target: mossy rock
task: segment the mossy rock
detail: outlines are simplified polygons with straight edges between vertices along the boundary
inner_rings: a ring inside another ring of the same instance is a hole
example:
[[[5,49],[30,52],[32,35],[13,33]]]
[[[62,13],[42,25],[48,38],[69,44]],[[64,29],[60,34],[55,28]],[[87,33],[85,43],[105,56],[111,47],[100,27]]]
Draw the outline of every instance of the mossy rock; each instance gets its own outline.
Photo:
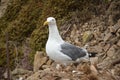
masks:
[[[93,38],[93,33],[91,31],[87,31],[85,32],[84,32],[82,37],[83,43],[87,43],[89,41]]]

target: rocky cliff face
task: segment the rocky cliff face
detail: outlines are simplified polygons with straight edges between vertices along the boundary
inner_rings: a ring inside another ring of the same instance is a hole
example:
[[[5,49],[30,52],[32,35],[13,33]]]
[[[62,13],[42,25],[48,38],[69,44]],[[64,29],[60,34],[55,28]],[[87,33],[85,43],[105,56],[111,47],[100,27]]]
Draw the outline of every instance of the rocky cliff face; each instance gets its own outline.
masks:
[[[80,80],[78,79],[85,80],[119,80],[120,76],[119,71],[120,73],[120,17],[120,1],[118,0],[104,1],[106,2],[99,0],[101,1],[96,2],[95,0],[91,0],[91,2],[88,0],[88,4],[87,1],[69,2],[63,1],[65,0],[61,0],[55,1],[57,0],[49,1],[36,0],[34,1],[30,0],[26,1],[21,1],[17,0],[12,2],[15,2],[10,4],[8,9],[7,7],[7,13],[0,19],[1,21],[0,25],[1,27],[0,31],[1,30],[0,34],[1,38],[2,36],[1,43],[5,45],[4,42],[4,36],[3,31],[9,30],[8,31],[10,34],[10,40],[15,41],[20,56],[19,59],[19,65],[21,65],[14,70],[13,66],[17,65],[13,63],[11,59],[12,68],[12,78],[15,79],[19,79],[17,78],[28,80],[40,80],[38,79],[45,80]],[[59,67],[55,68],[56,63],[55,63],[45,56],[44,47],[47,37],[47,33],[46,29],[41,26],[43,22],[48,16],[52,16],[56,18],[57,18],[57,20],[60,32],[64,40],[81,47],[88,45],[87,49],[88,51],[98,53],[95,57],[90,59],[92,63],[81,63],[77,66],[73,64],[66,67]],[[2,55],[0,55],[1,63],[1,67],[4,63],[5,65],[4,57],[3,53],[5,53],[5,48],[4,46],[0,46],[0,47],[2,51]],[[26,71],[27,68],[27,70],[31,70],[31,62],[33,65],[33,60],[35,52],[36,53],[34,61],[34,72],[32,71]],[[14,54],[10,57],[14,58],[15,57],[14,46],[10,48],[11,53],[13,52]],[[42,51],[41,53],[37,52],[38,50]],[[60,7],[63,6],[62,8]],[[77,7],[80,6],[82,7]],[[63,8],[66,7],[65,9]],[[12,17],[7,17],[10,16]],[[42,53],[43,55],[40,54]]]
[[[60,27],[61,33],[61,34],[65,40],[69,42],[78,46],[81,46],[88,45],[87,50],[91,52],[96,52],[97,54],[95,57],[91,58],[90,59],[90,64],[88,63],[80,63],[80,64],[76,66],[74,65],[70,65],[66,67],[59,67],[59,71],[58,69],[57,71],[58,67],[52,66],[57,63],[48,64],[49,60],[49,59],[42,60],[46,57],[41,58],[42,62],[39,62],[43,65],[38,68],[40,69],[30,76],[29,76],[25,79],[29,80],[36,79],[49,80],[47,79],[57,80],[119,80],[120,76],[119,72],[120,70],[120,29],[120,6],[119,1],[114,1],[110,3],[110,4],[107,8],[104,14],[102,14],[98,16],[94,16],[89,20],[85,22],[81,23],[79,23],[79,18],[76,16],[75,16],[70,20],[64,24]],[[34,65],[35,67],[39,67],[36,65]],[[115,13],[116,12],[118,13]],[[35,76],[37,77],[34,77]]]

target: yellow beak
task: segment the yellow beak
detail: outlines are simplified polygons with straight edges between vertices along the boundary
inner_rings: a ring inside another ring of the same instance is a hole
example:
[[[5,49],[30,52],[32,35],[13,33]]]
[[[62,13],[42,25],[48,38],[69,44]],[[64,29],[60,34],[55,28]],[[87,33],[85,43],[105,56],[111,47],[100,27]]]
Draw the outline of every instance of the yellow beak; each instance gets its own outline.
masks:
[[[43,25],[45,26],[49,24],[48,23],[46,20]]]

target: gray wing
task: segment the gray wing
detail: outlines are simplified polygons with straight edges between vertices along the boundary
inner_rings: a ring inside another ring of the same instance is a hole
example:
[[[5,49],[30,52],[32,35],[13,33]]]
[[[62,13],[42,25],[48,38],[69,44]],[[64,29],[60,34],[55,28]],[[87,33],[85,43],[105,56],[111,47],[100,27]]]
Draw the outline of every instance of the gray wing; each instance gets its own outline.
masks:
[[[81,48],[79,48],[71,44],[65,42],[65,43],[61,45],[61,50],[62,48],[61,52],[65,54],[66,55],[67,55],[73,59],[71,60],[75,60],[74,61],[79,58],[86,56],[86,51],[85,51]]]

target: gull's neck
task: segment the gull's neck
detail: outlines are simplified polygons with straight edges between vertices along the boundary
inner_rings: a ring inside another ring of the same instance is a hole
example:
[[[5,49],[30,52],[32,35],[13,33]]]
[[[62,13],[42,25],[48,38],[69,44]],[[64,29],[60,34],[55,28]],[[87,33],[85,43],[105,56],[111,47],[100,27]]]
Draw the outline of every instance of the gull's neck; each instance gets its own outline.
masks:
[[[49,25],[49,35],[48,40],[55,40],[57,42],[63,42],[63,40],[60,35],[56,24],[51,24],[53,25]]]

